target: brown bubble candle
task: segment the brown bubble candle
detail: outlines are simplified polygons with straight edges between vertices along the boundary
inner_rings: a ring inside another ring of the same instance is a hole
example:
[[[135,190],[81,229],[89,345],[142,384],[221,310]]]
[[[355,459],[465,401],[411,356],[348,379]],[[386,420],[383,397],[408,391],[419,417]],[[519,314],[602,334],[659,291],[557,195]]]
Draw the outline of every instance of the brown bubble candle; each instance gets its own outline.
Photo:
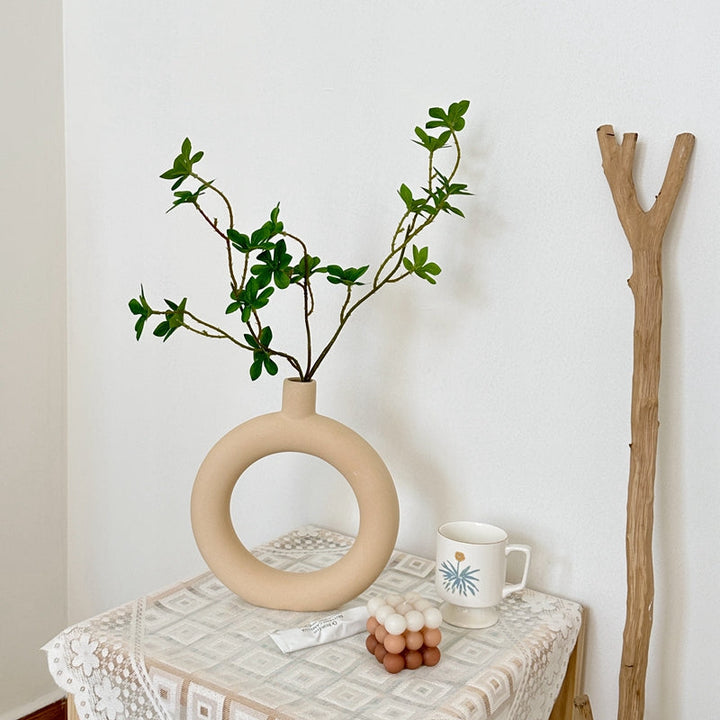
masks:
[[[368,613],[366,647],[386,669],[389,673],[397,673],[406,668],[413,670],[423,665],[432,666],[439,662],[441,653],[438,647],[442,636],[439,627],[442,621],[441,611],[429,601],[422,598],[416,593],[408,593],[404,595],[391,594],[384,597],[374,597],[367,604]]]

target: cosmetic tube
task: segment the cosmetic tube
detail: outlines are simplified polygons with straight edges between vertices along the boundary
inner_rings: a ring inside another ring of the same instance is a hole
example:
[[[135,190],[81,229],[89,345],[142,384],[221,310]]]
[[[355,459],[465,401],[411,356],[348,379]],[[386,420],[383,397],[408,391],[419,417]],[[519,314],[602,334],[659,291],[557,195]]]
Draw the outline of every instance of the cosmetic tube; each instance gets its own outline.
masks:
[[[314,620],[304,626],[271,632],[270,636],[283,653],[289,653],[297,650],[338,640],[361,632],[366,629],[369,612],[365,606],[360,606],[340,611],[334,614]]]

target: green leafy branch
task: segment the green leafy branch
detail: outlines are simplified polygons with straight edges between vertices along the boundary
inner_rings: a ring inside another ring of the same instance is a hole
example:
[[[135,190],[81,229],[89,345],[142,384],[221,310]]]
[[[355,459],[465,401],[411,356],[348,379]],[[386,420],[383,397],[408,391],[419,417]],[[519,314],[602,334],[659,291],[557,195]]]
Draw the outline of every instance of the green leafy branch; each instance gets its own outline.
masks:
[[[251,232],[245,233],[236,230],[233,209],[227,196],[212,181],[197,174],[195,167],[205,155],[202,151],[194,152],[189,138],[184,140],[171,168],[161,174],[161,178],[172,181],[173,202],[168,212],[184,205],[192,206],[225,244],[230,288],[226,315],[238,313],[245,330],[240,340],[218,326],[201,319],[187,309],[187,297],[178,302],[165,299],[165,309],[155,309],[148,303],[142,285],[139,297],[129,300],[129,309],[136,318],[135,333],[139,340],[148,321],[154,317],[160,319],[152,334],[166,341],[177,329],[182,328],[204,337],[228,340],[251,353],[250,377],[255,380],[264,372],[274,376],[278,371],[277,358],[287,361],[302,381],[310,380],[335,343],[352,314],[383,287],[413,275],[434,285],[442,269],[429,258],[429,248],[416,245],[415,239],[443,213],[465,217],[455,203],[457,197],[470,194],[465,184],[455,181],[462,155],[458,135],[464,127],[469,101],[452,103],[448,109],[432,107],[424,127],[415,127],[415,140],[428,154],[427,184],[414,192],[405,182],[398,190],[404,209],[389,243],[389,249],[371,279],[365,279],[370,266],[346,267],[336,264],[323,265],[319,257],[311,255],[302,239],[286,231],[279,217],[280,204],[273,208],[267,221]],[[263,322],[261,315],[277,291],[284,291],[297,287],[302,295],[302,315],[306,339],[306,356],[303,361],[275,346],[272,328]],[[310,319],[316,305],[312,283],[321,275],[329,283],[344,290],[336,329],[315,357]],[[217,219],[210,216],[202,204],[207,193],[214,193],[220,198],[227,212],[227,226],[224,230]],[[455,159],[446,175],[436,167],[436,153],[450,149]],[[235,264],[239,259],[243,269],[236,275]]]

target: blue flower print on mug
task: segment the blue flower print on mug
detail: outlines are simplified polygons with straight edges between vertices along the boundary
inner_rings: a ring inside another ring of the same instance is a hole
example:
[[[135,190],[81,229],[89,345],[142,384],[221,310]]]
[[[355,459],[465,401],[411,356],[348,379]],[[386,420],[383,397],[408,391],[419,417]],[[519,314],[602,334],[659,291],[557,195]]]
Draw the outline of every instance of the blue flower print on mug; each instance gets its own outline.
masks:
[[[443,578],[443,586],[448,592],[459,593],[464,596],[477,594],[477,585],[478,579],[474,576],[480,571],[471,569],[469,565],[461,569],[460,563],[465,559],[465,555],[461,552],[455,552],[456,566],[447,561],[443,562],[440,567],[440,572]]]

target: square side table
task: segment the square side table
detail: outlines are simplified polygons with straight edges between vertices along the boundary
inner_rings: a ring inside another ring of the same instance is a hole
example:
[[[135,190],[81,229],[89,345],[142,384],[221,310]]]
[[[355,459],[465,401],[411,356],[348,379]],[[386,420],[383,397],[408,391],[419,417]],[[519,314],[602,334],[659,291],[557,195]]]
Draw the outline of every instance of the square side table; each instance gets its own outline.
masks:
[[[230,591],[210,573],[206,573],[68,628],[44,646],[53,679],[75,699],[67,704],[69,720],[549,720],[571,720],[574,695],[580,694],[583,637],[582,608],[576,603],[527,589],[502,601],[497,625],[483,630],[467,630],[443,624],[440,664],[391,675],[365,650],[365,633],[283,655],[268,635],[275,630],[300,626],[329,614],[281,611],[251,606]],[[273,567],[293,572],[312,571],[336,561],[351,545],[354,538],[309,525],[254,550],[255,556]],[[364,604],[371,596],[414,591],[438,604],[433,561],[396,550],[382,574],[368,590],[344,607]]]

